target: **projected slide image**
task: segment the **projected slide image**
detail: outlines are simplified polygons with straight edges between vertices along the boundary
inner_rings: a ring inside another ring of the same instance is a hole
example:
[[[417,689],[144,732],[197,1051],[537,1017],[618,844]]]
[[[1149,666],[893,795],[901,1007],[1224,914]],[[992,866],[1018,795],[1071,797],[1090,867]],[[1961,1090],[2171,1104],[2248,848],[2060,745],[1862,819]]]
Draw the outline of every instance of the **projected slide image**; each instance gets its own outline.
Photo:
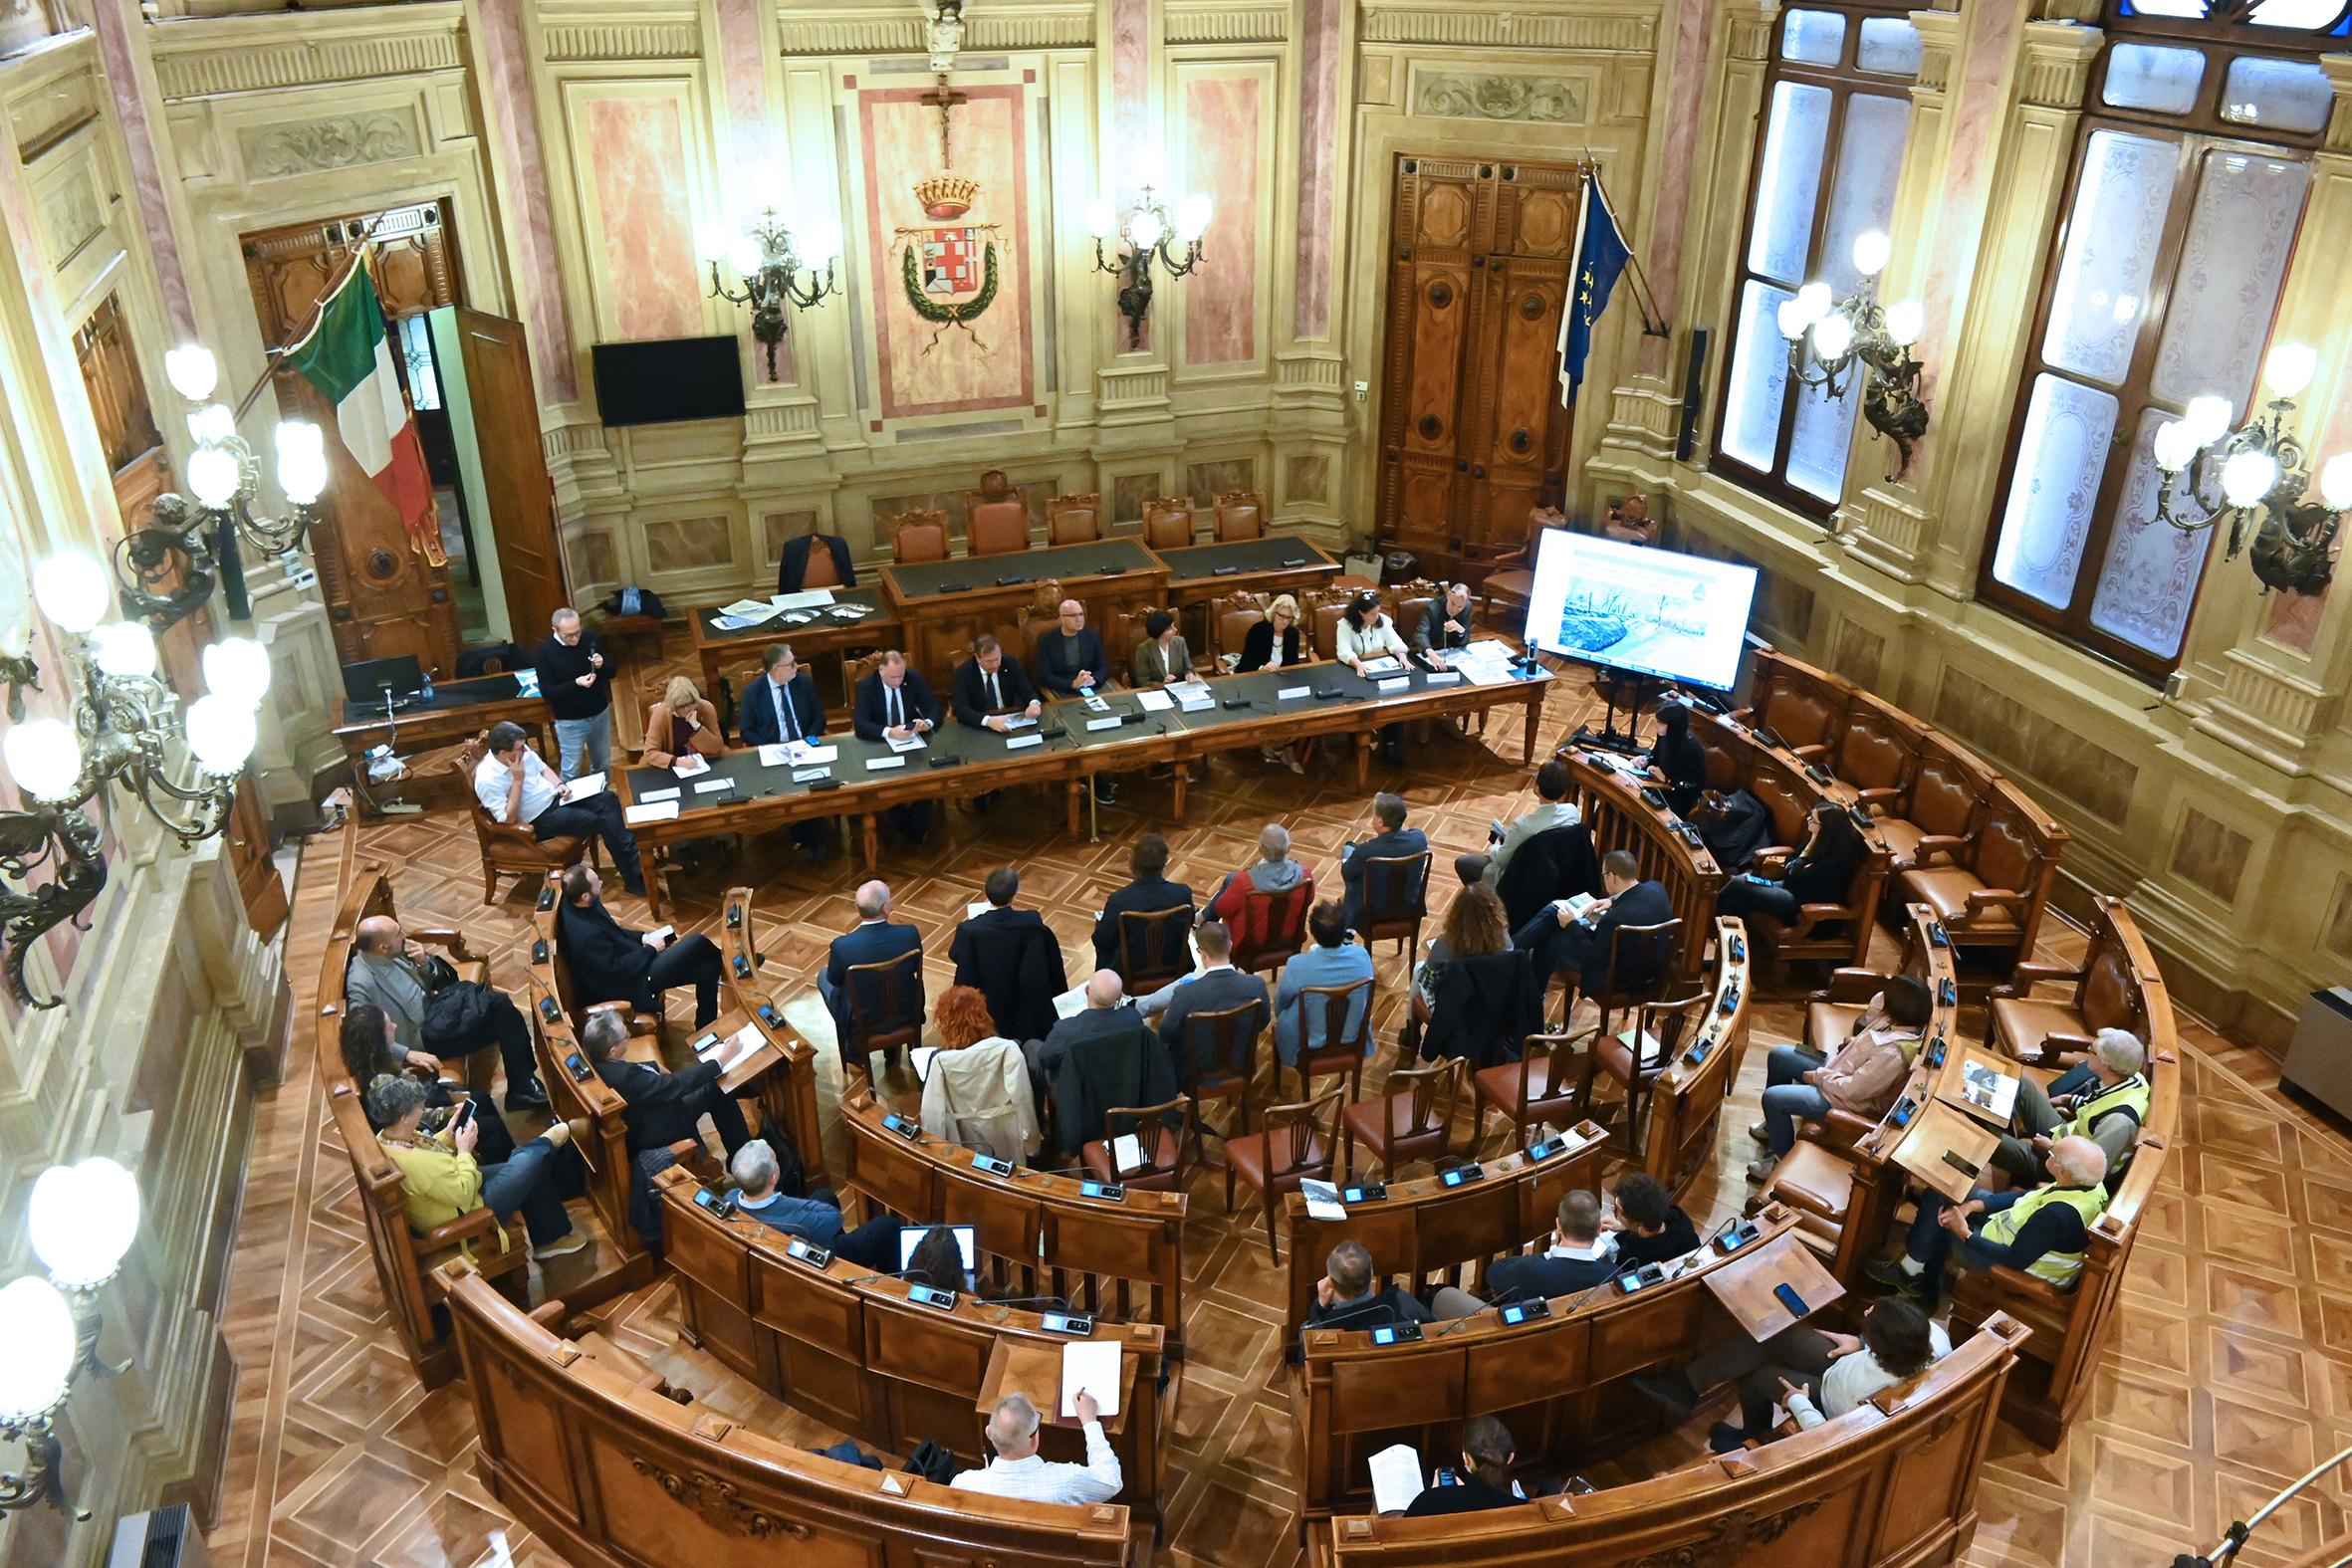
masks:
[[[1528,631],[1539,645],[1558,653],[1627,670],[1724,689],[1732,685],[1753,599],[1756,573],[1751,567],[1556,531],[1543,536]]]

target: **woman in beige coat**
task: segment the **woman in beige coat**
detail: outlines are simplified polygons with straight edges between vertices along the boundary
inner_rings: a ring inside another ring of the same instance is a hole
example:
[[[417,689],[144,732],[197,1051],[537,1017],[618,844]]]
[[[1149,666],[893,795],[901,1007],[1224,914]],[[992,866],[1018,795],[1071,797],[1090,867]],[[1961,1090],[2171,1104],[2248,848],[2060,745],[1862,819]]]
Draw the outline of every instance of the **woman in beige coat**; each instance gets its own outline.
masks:
[[[652,705],[646,716],[640,764],[647,767],[671,767],[688,751],[712,758],[724,752],[715,705],[701,696],[692,680],[680,674],[668,682],[663,700]]]

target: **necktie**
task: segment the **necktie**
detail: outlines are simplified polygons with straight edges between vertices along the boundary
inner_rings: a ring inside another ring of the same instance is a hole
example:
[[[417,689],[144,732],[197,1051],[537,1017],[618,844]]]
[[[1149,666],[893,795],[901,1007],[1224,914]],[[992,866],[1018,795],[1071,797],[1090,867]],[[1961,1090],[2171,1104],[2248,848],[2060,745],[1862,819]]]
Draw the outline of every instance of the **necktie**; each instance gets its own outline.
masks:
[[[905,723],[899,688],[894,687],[889,689],[890,727],[904,729]]]
[[[787,742],[793,742],[799,739],[792,704],[787,700],[785,688],[771,681],[771,689],[778,713],[781,738]]]
[[[999,689],[997,675],[993,672],[984,672],[988,690],[988,705],[992,710],[999,709],[1003,706]]]

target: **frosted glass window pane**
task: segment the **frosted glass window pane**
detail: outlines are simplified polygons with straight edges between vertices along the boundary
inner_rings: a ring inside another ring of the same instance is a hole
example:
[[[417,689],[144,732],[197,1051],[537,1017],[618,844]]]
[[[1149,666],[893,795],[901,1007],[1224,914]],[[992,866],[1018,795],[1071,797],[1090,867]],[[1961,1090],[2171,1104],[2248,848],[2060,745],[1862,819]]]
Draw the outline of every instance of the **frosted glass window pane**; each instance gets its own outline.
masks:
[[[1792,297],[1791,292],[1752,281],[1744,286],[1739,329],[1728,381],[1724,443],[1725,453],[1752,467],[1768,473],[1773,467],[1786,372],[1787,341],[1777,332],[1775,316],[1778,305]]]
[[[2103,99],[2109,106],[2147,110],[2168,113],[2186,113],[2195,110],[2206,57],[2198,50],[2119,43],[2110,49]]]
[[[1839,63],[1843,45],[1845,18],[1837,13],[1801,10],[1792,10],[1783,23],[1782,54],[1785,60],[1833,67]]]
[[[2094,627],[2167,659],[2178,653],[2216,530],[2187,535],[2154,517],[2159,478],[2153,459],[2153,432],[2171,415],[2155,408],[2144,411],[2118,499],[2114,522],[2089,616]]]
[[[1782,81],[1775,86],[1758,187],[1748,269],[1793,287],[1803,281],[1821,176],[1832,94],[1829,89]]]
[[[2121,383],[2128,368],[2173,188],[2177,156],[2173,143],[2113,130],[2098,130],[2088,139],[2042,349],[2044,361],[2110,385]]]
[[[2193,19],[2201,19],[2206,15],[2209,0],[2130,0],[2126,7],[2126,14]]]
[[[2215,150],[2203,157],[2203,173],[2173,284],[2174,307],[2168,311],[2151,379],[2151,396],[2178,407],[2204,392],[2229,396],[2241,416],[2269,331],[2304,198],[2310,168],[2299,161]]]
[[[1813,276],[1826,280],[1838,298],[1846,295],[1861,281],[1851,259],[1855,239],[1865,232],[1889,230],[1904,149],[1910,104],[1908,99],[1855,95],[1848,100],[1821,253]]]
[[[2342,9],[2342,0],[2259,0],[2247,18],[2255,25],[2310,30],[2327,28],[2335,22]]]
[[[1799,390],[1786,474],[1791,484],[1820,499],[1834,503],[1841,497],[1843,477],[1854,438],[1859,399],[1854,385],[1849,385],[1844,399],[1831,399],[1820,387],[1808,386]],[[1858,368],[1853,373],[1857,385],[1862,372]]]
[[[2323,69],[2314,63],[2242,57],[2233,61],[2226,81],[2221,115],[2226,120],[2293,132],[2311,132],[2325,127],[2332,108],[2332,87]]]
[[[2014,473],[2004,508],[1994,573],[1997,580],[2060,609],[2070,602],[2118,411],[2114,396],[2046,373],[2036,376],[2021,435]]]
[[[1899,18],[1865,18],[1860,25],[1857,65],[1861,71],[1916,78],[1921,63],[1922,47],[1915,27],[1907,20]]]

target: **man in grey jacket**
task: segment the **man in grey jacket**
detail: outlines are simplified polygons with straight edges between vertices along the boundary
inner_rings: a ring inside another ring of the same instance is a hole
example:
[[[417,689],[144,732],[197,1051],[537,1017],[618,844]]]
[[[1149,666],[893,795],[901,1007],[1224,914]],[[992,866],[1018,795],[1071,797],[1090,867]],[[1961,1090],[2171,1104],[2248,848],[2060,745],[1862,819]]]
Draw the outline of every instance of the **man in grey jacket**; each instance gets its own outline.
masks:
[[[1570,789],[1570,778],[1566,766],[1554,759],[1544,763],[1536,772],[1534,782],[1540,800],[1537,806],[1507,826],[1498,821],[1491,826],[1492,852],[1485,876],[1488,887],[1499,887],[1511,857],[1531,838],[1550,829],[1573,825],[1580,819],[1576,807],[1566,799]]]
[[[408,1052],[425,1051],[437,1057],[461,1057],[495,1044],[500,1052],[507,1079],[506,1109],[513,1110],[547,1109],[550,1102],[537,1076],[529,1025],[511,1000],[493,988],[484,986],[487,1008],[479,1027],[456,1039],[426,1038],[425,1017],[432,991],[426,983],[423,965],[407,953],[404,934],[397,920],[388,915],[364,918],[354,930],[354,952],[346,977],[346,1001],[349,1006],[369,1005],[380,1008],[393,1025],[395,1045]]]

